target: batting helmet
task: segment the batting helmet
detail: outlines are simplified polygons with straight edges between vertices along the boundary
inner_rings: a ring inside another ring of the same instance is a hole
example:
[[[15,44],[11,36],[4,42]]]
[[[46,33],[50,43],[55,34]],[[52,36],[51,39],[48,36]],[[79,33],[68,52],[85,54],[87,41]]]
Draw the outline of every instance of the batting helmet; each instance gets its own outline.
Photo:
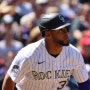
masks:
[[[69,23],[67,23],[64,17],[62,17],[64,16],[59,13],[48,13],[50,14],[46,14],[41,17],[39,26],[42,36],[44,36],[44,35],[43,31],[44,32],[47,30],[57,30],[62,28],[67,27],[71,24]]]

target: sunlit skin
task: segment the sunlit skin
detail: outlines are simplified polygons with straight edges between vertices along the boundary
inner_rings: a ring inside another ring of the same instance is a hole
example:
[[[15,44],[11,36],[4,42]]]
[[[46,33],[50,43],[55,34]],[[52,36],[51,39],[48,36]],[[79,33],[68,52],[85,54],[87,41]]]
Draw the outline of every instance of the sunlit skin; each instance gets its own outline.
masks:
[[[51,54],[55,54],[55,55],[60,53],[62,49],[63,46],[68,46],[69,44],[68,32],[66,28],[61,28],[63,29],[55,30],[49,30],[45,32],[45,36],[46,46],[47,51]]]
[[[53,30],[51,31],[52,37],[55,43],[59,44],[61,46],[65,46],[69,45],[68,33],[66,28],[63,28],[59,30]]]

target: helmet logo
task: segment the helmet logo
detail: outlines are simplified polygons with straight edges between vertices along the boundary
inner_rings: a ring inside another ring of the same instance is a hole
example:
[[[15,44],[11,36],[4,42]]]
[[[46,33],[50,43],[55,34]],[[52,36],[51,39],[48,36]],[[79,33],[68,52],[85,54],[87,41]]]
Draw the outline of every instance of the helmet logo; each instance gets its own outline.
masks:
[[[61,16],[59,14],[59,19],[63,22],[65,22],[65,19]]]

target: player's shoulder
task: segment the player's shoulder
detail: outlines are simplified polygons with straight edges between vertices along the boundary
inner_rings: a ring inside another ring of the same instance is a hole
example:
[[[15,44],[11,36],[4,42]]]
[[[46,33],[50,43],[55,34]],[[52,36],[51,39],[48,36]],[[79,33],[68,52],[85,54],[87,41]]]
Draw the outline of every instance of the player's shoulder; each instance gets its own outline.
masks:
[[[65,51],[66,49],[65,54],[66,52],[68,56],[72,58],[73,62],[76,63],[77,61],[77,63],[83,59],[80,59],[82,56],[79,49],[77,49],[74,45],[70,44],[71,45],[67,46],[66,47]]]
[[[76,52],[76,53],[80,53],[80,50],[75,47],[75,46],[71,44],[70,43],[68,47],[67,47],[69,51]]]
[[[22,54],[24,56],[29,56],[33,54],[37,49],[37,47],[38,49],[43,41],[43,39],[40,40],[34,43],[29,44],[21,49],[18,54]]]
[[[14,59],[13,61],[14,65],[16,63],[22,65],[24,63],[28,63],[29,65],[30,61],[30,59],[31,61],[33,57],[34,59],[34,56],[38,56],[35,54],[39,53],[37,52],[37,48],[40,48],[42,44],[43,40],[42,38],[41,40],[40,40],[34,43],[30,44],[29,44],[21,49],[17,54]]]

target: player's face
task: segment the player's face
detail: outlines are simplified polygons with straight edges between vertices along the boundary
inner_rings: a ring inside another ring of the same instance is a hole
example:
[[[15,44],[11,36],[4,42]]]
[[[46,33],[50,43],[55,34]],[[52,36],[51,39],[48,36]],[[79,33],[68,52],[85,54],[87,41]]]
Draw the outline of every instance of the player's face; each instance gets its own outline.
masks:
[[[64,46],[68,46],[69,44],[68,32],[66,28],[61,28],[63,29],[56,30],[52,30],[51,32],[51,36],[54,42],[54,43]]]

